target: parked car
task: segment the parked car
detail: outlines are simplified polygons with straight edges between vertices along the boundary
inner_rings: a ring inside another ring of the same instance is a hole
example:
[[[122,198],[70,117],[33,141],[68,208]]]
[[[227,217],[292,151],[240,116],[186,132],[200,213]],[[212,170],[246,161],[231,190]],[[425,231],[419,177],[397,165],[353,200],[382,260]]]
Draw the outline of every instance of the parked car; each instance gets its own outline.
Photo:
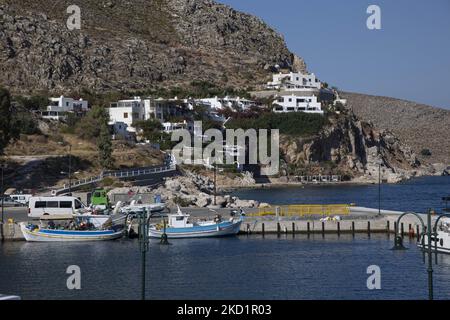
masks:
[[[23,205],[28,205],[29,199],[34,195],[30,194],[10,194],[9,197],[14,201],[18,202]]]
[[[15,207],[22,206],[22,204],[21,203],[14,200],[8,196],[5,196],[2,202],[2,197],[0,197],[0,206],[3,202],[3,206],[6,207]]]

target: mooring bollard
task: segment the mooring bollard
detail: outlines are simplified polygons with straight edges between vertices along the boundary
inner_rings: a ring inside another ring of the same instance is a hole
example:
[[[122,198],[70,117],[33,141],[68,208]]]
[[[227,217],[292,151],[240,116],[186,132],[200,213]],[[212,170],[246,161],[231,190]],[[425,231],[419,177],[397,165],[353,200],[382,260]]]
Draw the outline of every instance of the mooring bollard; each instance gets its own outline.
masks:
[[[420,240],[420,238],[419,225],[416,225],[416,230],[417,238],[417,242],[421,241]]]
[[[340,236],[340,223],[338,220],[337,225],[337,235]]]
[[[247,224],[247,235],[251,234],[250,233],[250,224]]]
[[[396,238],[397,236],[398,230],[397,227],[398,229],[397,223],[395,220],[394,225],[394,232]]]
[[[325,235],[325,222],[322,222],[322,237],[326,236]]]
[[[404,224],[402,221],[401,226],[401,236],[403,239],[404,235]]]
[[[281,227],[279,222],[277,222],[277,235],[279,238],[281,231]]]
[[[295,224],[296,223],[292,222],[292,233],[294,238],[295,236],[295,232],[296,232],[295,228]]]
[[[309,238],[310,235],[310,223],[308,220],[307,225],[307,234]]]
[[[370,225],[370,221],[368,221],[367,227],[368,237],[370,237],[371,233]]]
[[[286,235],[288,234],[288,230],[287,226],[284,226],[284,230]]]
[[[355,223],[356,222],[352,221],[352,236],[355,237]]]
[[[265,225],[266,224],[262,223],[262,235],[264,238],[265,234]]]
[[[409,224],[408,229],[409,238],[410,238],[414,237],[414,229],[413,229],[411,224]]]
[[[386,227],[386,231],[388,235],[389,238],[390,232],[390,222],[391,221],[387,220]]]

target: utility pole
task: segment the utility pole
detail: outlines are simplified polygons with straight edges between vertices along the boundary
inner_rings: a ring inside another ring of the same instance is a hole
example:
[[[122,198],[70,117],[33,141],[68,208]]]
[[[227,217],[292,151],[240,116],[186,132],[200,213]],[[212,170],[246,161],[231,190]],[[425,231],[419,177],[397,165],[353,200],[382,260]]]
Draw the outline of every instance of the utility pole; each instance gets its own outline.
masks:
[[[378,215],[381,215],[381,167],[382,159],[381,155],[380,140],[378,143],[378,155],[379,157],[378,162],[379,166],[378,169]]]
[[[1,174],[1,240],[4,241],[4,170],[5,166],[4,164],[0,164]]]
[[[70,197],[72,195],[71,190],[71,146],[69,143],[69,168],[68,172],[69,180],[69,193]]]
[[[216,205],[216,199],[217,191],[216,184],[217,180],[216,175],[217,175],[216,170],[217,172],[217,166],[215,161],[214,164],[214,205]]]

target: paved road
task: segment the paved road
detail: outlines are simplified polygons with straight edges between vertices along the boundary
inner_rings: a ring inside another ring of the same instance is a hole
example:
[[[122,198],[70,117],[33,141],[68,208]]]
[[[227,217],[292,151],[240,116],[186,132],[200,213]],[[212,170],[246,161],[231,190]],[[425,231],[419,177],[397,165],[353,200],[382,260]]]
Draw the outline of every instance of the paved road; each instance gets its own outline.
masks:
[[[204,208],[182,208],[183,212],[189,213],[192,217],[199,218],[214,217],[217,213],[222,215],[224,218],[229,216],[231,209],[227,208],[214,209]],[[11,207],[4,210],[5,221],[10,218],[17,222],[31,220],[27,215],[28,211],[28,207]],[[350,219],[367,219],[374,218],[377,216],[376,212],[371,213],[361,210],[360,212],[358,211],[353,212],[349,215],[341,216],[341,218],[345,220]],[[258,212],[258,209],[248,208],[243,210],[248,214],[254,213]],[[311,217],[296,217],[295,220],[311,220]],[[314,220],[319,220],[322,216],[318,215],[314,216]],[[273,216],[268,216],[263,218],[257,218],[260,219],[273,219]],[[171,212],[174,213],[177,211],[177,208],[171,208]],[[375,208],[371,211],[376,211]]]
[[[218,213],[225,217],[229,215],[231,209],[227,208],[216,209],[200,208],[183,208],[183,212],[189,213],[194,217],[200,217],[198,218],[208,217],[212,217]],[[28,212],[28,207],[11,207],[4,209],[4,218],[6,222],[10,218],[17,222],[30,220],[31,219],[27,216]],[[257,211],[257,209],[250,209],[244,209],[248,213],[252,213]],[[171,212],[174,213],[178,210],[175,208],[171,208]]]

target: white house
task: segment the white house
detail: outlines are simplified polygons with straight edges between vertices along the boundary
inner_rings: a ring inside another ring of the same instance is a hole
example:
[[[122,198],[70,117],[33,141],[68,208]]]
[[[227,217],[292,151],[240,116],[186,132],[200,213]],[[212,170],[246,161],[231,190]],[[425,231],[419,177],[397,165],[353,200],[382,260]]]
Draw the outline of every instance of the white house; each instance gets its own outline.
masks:
[[[46,119],[59,120],[65,120],[67,112],[80,113],[84,113],[88,111],[88,101],[82,99],[76,100],[72,98],[68,98],[63,96],[56,98],[49,98],[50,102],[45,111],[40,112],[42,118]]]
[[[321,108],[321,103],[317,101],[317,97],[315,95],[309,96],[301,96],[292,94],[290,95],[282,95],[277,97],[273,104],[273,112],[279,112],[277,113],[286,112],[301,112],[312,113],[323,114],[323,110]]]
[[[218,110],[228,107],[230,108],[234,108],[236,107],[244,110],[256,104],[254,101],[239,97],[229,97],[227,96],[223,98],[220,98],[216,96],[217,97],[211,98],[207,98],[197,99],[197,101],[204,103],[210,106],[211,110],[213,109]]]
[[[88,101],[82,100],[84,99],[75,100],[75,99],[62,96],[58,97],[60,98],[50,98],[50,103],[48,107],[47,105],[47,111],[66,112],[86,112],[88,109]]]
[[[267,89],[273,89],[297,90],[308,89],[321,89],[321,83],[316,77],[314,73],[306,74],[290,72],[291,73],[283,73],[273,74],[273,78],[272,82],[267,82]]]
[[[121,100],[110,104],[110,108],[108,108],[109,116],[110,119],[109,124],[113,127],[115,134],[119,134],[127,138],[136,134],[136,129],[132,126],[138,121],[156,119],[162,123],[166,132],[172,132],[179,123],[171,123],[167,121],[169,117],[183,116],[189,108],[187,105],[187,101],[177,99],[149,98],[134,97],[133,99],[125,100]]]

